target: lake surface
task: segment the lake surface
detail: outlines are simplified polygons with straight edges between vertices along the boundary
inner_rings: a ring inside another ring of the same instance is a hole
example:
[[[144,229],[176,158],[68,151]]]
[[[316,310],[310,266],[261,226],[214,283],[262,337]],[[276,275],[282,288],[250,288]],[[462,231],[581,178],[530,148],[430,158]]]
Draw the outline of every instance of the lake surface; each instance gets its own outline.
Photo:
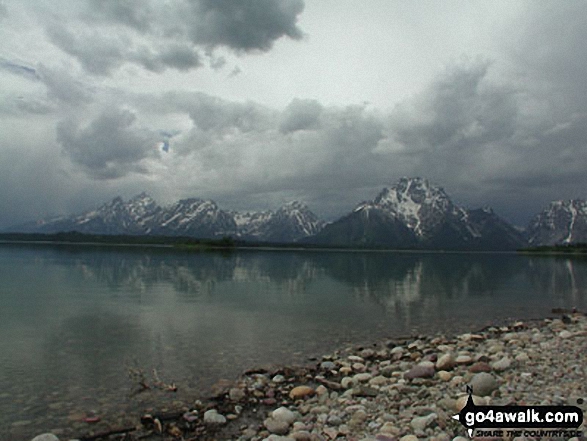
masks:
[[[587,309],[587,259],[521,256],[513,254],[390,253],[384,252],[250,251],[194,253],[162,248],[0,244],[0,440],[30,439],[33,435],[57,428],[65,429],[64,435],[82,434],[88,427],[82,416],[97,414],[105,421],[133,422],[145,408],[179,401],[188,404],[200,395],[209,393],[213,384],[222,379],[234,379],[246,369],[270,364],[301,363],[349,344],[370,344],[376,340],[436,331],[450,332],[473,330],[510,318],[545,317],[555,307]],[[143,370],[146,380],[153,382],[153,368],[164,383],[176,382],[178,393],[149,391],[137,394],[137,379],[129,376],[129,370]]]

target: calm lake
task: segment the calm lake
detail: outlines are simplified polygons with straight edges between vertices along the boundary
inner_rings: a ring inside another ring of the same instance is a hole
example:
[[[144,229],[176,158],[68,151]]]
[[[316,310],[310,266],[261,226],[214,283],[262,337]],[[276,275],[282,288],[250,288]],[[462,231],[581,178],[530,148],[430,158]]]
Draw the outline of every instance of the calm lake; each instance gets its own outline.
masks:
[[[30,439],[33,435],[54,429],[65,429],[64,435],[80,435],[89,428],[82,417],[96,414],[105,421],[137,422],[136,417],[147,407],[191,402],[199,396],[208,394],[212,385],[223,378],[233,380],[246,369],[273,364],[301,363],[349,344],[369,344],[377,340],[434,331],[451,332],[476,329],[511,318],[545,317],[555,307],[587,309],[587,258],[535,257],[503,254],[282,251],[189,252],[160,248],[0,244],[0,440]],[[137,379],[128,375],[131,370],[142,370],[151,382],[154,368],[161,381],[178,385],[177,393],[149,391],[137,394]]]

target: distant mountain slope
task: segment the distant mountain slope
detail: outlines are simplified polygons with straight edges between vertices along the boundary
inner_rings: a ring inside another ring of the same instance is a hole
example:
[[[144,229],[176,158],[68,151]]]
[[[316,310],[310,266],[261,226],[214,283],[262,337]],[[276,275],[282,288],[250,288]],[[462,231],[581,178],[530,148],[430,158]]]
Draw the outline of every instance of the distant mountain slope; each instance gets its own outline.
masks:
[[[488,208],[470,210],[456,205],[442,188],[431,184],[425,178],[404,178],[384,189],[373,200],[360,203],[353,211],[326,225],[302,202],[292,201],[278,209],[259,212],[240,212],[223,210],[214,201],[195,198],[183,199],[165,207],[160,206],[145,192],[125,201],[119,197],[95,209],[77,215],[54,217],[20,225],[4,230],[8,232],[30,232],[51,233],[73,231],[90,234],[132,235],[151,234],[212,239],[228,236],[249,241],[280,243],[300,242],[328,246],[347,246],[354,247],[475,250],[511,250],[528,247],[587,243],[587,201],[579,199],[553,202],[534,218],[525,231],[515,228]]]
[[[374,200],[360,203],[353,212],[327,226],[315,236],[303,240],[307,242],[328,245],[364,246],[369,245],[400,248],[451,249],[514,249],[524,245],[524,239],[517,230],[488,209],[470,211],[454,204],[442,188],[432,185],[424,178],[402,178],[394,185],[388,188],[384,188]]]
[[[527,229],[528,242],[530,246],[541,246],[562,245],[576,243],[587,243],[587,201],[579,199],[574,200],[556,201],[552,202],[540,213],[535,216],[530,223]]]
[[[317,233],[324,224],[306,205],[298,201],[290,202],[277,210],[254,213],[241,213],[222,210],[214,201],[195,198],[183,199],[167,207],[161,207],[145,192],[126,201],[119,197],[95,209],[76,215],[52,218],[21,225],[8,229],[15,232],[32,232],[53,233],[67,231],[75,231],[91,234],[153,234],[173,236],[185,236],[210,239],[226,236],[257,241],[278,242],[294,242],[304,237]]]

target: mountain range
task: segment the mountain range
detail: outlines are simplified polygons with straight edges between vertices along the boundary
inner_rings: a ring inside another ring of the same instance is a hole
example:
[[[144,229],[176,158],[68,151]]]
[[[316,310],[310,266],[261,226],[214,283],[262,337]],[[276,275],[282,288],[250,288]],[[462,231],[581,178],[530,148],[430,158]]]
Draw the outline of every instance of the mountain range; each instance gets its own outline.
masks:
[[[239,212],[222,210],[214,201],[195,198],[182,199],[166,207],[159,206],[148,194],[142,193],[125,202],[120,196],[94,210],[71,216],[61,216],[28,223],[10,228],[10,232],[29,232],[52,233],[68,231],[76,231],[87,234],[184,236],[211,239],[229,236],[245,240],[284,243],[296,241],[302,237],[310,236],[318,232],[325,224],[304,204],[297,201],[291,202],[274,211],[252,212]]]
[[[75,215],[55,217],[12,227],[8,231],[52,233],[64,231],[75,231],[92,234],[117,234],[185,236],[207,239],[229,236],[243,240],[278,243],[299,243],[329,246],[382,248],[423,249],[513,250],[523,247],[587,242],[587,202],[583,200],[555,201],[534,217],[525,231],[513,226],[496,214],[491,208],[469,209],[456,205],[442,187],[431,185],[427,179],[417,178],[402,178],[394,185],[383,189],[373,200],[360,203],[349,213],[330,223],[323,222],[304,204],[298,201],[291,202],[278,209],[259,212],[238,212],[221,209],[214,201],[195,198],[182,199],[168,206],[161,207],[145,192],[126,201],[118,197],[94,210]]]

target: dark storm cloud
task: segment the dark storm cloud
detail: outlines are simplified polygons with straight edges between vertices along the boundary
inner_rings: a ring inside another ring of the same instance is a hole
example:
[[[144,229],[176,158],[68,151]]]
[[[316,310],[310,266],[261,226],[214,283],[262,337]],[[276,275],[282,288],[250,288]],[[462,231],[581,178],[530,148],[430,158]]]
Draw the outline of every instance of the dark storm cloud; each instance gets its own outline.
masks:
[[[558,107],[559,112],[565,110],[584,112],[587,99],[587,87],[585,87],[585,76],[587,69],[587,47],[584,43],[587,38],[587,28],[584,23],[584,18],[587,14],[587,1],[567,1],[565,2],[532,2],[525,12],[525,22],[520,25],[522,32],[514,35],[514,39],[510,41],[509,51],[516,62],[517,71],[522,72],[522,82],[520,86],[538,96],[542,94],[546,95],[551,105]]]
[[[65,154],[91,176],[98,179],[113,179],[122,177],[132,172],[139,173],[146,173],[147,171],[141,162],[150,157],[155,157],[158,153],[155,147],[156,135],[135,126],[136,116],[130,110],[114,109],[106,110],[83,128],[77,121],[70,119],[61,122],[57,128],[57,138],[62,147]]]
[[[194,11],[193,20],[190,27],[190,35],[194,43],[212,47],[223,46],[233,49],[246,51],[255,50],[268,51],[276,40],[284,36],[299,40],[303,34],[296,24],[297,16],[304,10],[304,2],[300,0],[195,0],[191,2]]]
[[[78,21],[65,21],[60,17],[68,11],[53,10],[53,18],[46,26],[48,36],[54,44],[78,60],[87,71],[94,74],[105,75],[126,63],[133,63],[155,72],[161,72],[168,68],[184,71],[202,66],[202,50],[209,55],[215,48],[224,47],[239,53],[270,50],[276,40],[282,37],[298,39],[303,35],[296,23],[297,18],[304,8],[303,0],[187,0],[166,4],[148,0],[123,2],[113,1],[87,0],[76,5]],[[216,70],[223,65],[222,58],[211,60],[211,66]]]
[[[477,61],[461,64],[448,70],[419,95],[397,106],[389,117],[388,137],[380,142],[380,148],[390,158],[404,160],[404,174],[425,176],[445,186],[460,202],[473,206],[488,204],[510,219],[523,225],[550,200],[574,197],[585,197],[587,158],[587,113],[574,113],[555,102],[563,97],[556,92],[556,83],[550,82],[547,88],[553,96],[550,101],[540,94],[530,94],[526,85],[513,81],[506,86],[496,84],[490,79],[491,63]],[[587,110],[587,102],[581,102],[580,107]]]
[[[514,92],[508,88],[494,86],[485,80],[490,66],[487,62],[479,61],[452,67],[421,94],[413,99],[397,106],[391,114],[390,125],[392,139],[399,144],[404,154],[419,157],[420,166],[427,165],[432,170],[439,171],[439,167],[453,167],[456,161],[463,164],[473,163],[482,159],[489,149],[499,148],[499,144],[508,143],[515,133],[518,108]]]
[[[68,30],[60,23],[56,22],[51,24],[47,28],[47,34],[50,40],[61,49],[78,60],[87,71],[94,74],[103,75],[107,75],[112,69],[120,67],[123,63],[126,55],[128,56],[127,50],[129,42],[125,42],[123,38],[117,37],[111,35],[107,36],[95,30],[91,31],[77,32]]]
[[[294,99],[286,108],[282,115],[280,126],[281,132],[286,133],[306,129],[314,129],[318,127],[320,114],[322,113],[323,107],[317,100],[308,100]]]

